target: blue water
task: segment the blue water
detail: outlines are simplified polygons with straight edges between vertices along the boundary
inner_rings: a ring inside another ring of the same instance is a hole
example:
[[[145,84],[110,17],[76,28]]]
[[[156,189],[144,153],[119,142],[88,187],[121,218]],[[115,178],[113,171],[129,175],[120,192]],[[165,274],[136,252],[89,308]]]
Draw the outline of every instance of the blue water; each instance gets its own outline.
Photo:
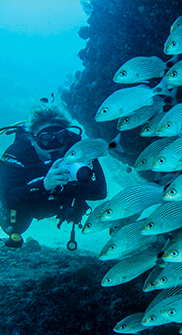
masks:
[[[47,0],[18,0],[0,0],[0,77],[1,121],[0,126],[4,126],[23,119],[27,116],[32,104],[38,102],[41,97],[45,96],[49,97],[52,92],[57,93],[58,87],[70,81],[76,70],[82,70],[83,68],[80,60],[77,55],[80,49],[85,47],[85,42],[79,37],[77,33],[80,27],[86,24],[87,17],[83,10],[79,0],[55,0],[51,1]],[[0,146],[4,151],[4,145]]]

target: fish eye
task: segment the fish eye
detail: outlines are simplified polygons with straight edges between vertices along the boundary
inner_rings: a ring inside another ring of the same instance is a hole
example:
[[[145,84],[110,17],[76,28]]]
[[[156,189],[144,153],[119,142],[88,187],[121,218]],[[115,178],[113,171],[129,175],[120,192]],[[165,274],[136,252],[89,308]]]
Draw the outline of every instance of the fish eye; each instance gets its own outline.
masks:
[[[123,69],[120,73],[121,76],[126,76],[127,74],[128,73],[124,70]]]
[[[178,252],[176,250],[172,250],[171,252],[171,256],[175,257],[178,256]]]
[[[172,40],[174,41],[171,41],[171,46],[174,47],[176,46],[176,41]]]
[[[126,325],[124,324],[119,328],[124,329],[126,328]]]
[[[87,223],[86,226],[86,228],[90,229],[91,227],[92,229],[92,224],[91,223]]]
[[[176,315],[176,311],[173,309],[172,309],[168,311],[168,315],[171,316],[175,316]]]
[[[146,226],[150,229],[154,228],[155,224],[152,222],[151,222]]]
[[[153,322],[154,320],[155,322],[156,318],[153,314],[152,316],[150,316],[148,320]]]
[[[164,161],[166,161],[164,157],[161,157],[158,159],[158,163],[162,164],[166,162]]]
[[[107,278],[106,281],[107,283],[111,283],[112,281],[112,279],[111,278]]]
[[[109,247],[109,250],[115,250],[116,246],[117,245],[113,244]]]
[[[167,277],[163,277],[159,280],[164,283],[165,282],[167,282]]]
[[[147,162],[144,158],[140,163],[142,166],[146,164]]]
[[[151,281],[150,283],[150,287],[151,285],[153,288],[154,284],[154,281]]]
[[[169,128],[171,127],[171,122],[169,121],[167,123],[166,121],[166,126],[164,127]]]
[[[178,72],[177,71],[173,71],[171,74],[171,78],[172,76],[173,78],[178,76]]]
[[[106,114],[109,110],[106,108],[102,108],[101,112],[104,114]]]
[[[169,195],[174,196],[176,195],[177,191],[174,189],[170,189],[168,193]]]
[[[112,215],[113,211],[111,209],[107,209],[105,212],[105,214],[109,216]]]
[[[151,131],[151,128],[150,127],[146,127],[144,130],[144,131],[149,132]]]
[[[126,123],[126,124],[130,122],[130,121],[129,117],[126,117],[123,122]]]
[[[76,154],[76,152],[75,151],[71,151],[69,155],[71,156],[75,156]]]

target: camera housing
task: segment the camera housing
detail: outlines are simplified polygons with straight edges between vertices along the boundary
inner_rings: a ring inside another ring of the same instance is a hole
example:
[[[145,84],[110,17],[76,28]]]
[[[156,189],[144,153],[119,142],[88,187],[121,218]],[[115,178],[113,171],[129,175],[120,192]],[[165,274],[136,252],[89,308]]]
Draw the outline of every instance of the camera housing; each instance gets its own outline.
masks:
[[[88,166],[89,163],[78,162],[72,163],[68,163],[64,161],[62,161],[60,165],[61,167],[62,168],[67,169],[69,172],[69,181],[77,181],[81,183],[85,183],[89,181],[91,181],[93,173],[92,169]]]

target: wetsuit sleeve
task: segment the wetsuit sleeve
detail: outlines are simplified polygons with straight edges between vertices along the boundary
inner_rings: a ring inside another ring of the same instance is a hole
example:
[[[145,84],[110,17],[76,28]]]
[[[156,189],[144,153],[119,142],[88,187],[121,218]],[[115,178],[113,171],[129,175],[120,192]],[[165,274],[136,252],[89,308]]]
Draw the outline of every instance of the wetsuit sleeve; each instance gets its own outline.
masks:
[[[105,177],[103,171],[99,162],[96,158],[93,162],[93,176],[92,180],[86,183],[72,182],[68,183],[65,188],[67,192],[71,192],[74,198],[75,197],[81,197],[86,200],[97,200],[104,199],[107,195],[107,190]]]
[[[19,166],[14,166],[11,164],[0,161],[0,182],[1,188],[0,192],[3,199],[4,198],[9,206],[15,205],[20,202],[29,201],[29,200],[33,201],[42,196],[48,197],[49,193],[44,188],[43,184],[43,180],[44,176],[35,179],[28,183],[26,179],[27,173],[27,168]]]

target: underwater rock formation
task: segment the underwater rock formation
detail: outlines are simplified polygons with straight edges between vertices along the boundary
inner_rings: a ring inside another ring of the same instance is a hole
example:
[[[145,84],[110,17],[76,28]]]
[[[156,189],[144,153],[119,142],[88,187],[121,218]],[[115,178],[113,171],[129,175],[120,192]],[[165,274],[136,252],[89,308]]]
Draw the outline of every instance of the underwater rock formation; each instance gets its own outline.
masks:
[[[73,254],[66,251],[56,250],[42,246],[40,251],[30,251],[30,248],[25,244],[20,250],[8,249],[5,248],[1,241],[0,250],[1,254],[0,309],[0,318],[1,322],[0,335],[60,335],[89,335],[114,334],[113,329],[116,323],[126,316],[132,313],[145,310],[145,309],[156,294],[152,292],[146,293],[141,292],[144,280],[147,276],[147,273],[128,283],[118,286],[109,288],[103,288],[100,284],[103,277],[110,267],[112,262],[99,262],[98,258],[87,255],[83,255],[78,251]],[[177,335],[179,326],[175,325],[165,325],[165,326],[147,329],[142,332],[143,335]]]
[[[88,26],[80,28],[78,33],[81,38],[88,39],[85,48],[79,51],[78,55],[85,69],[80,73],[76,73],[75,79],[69,88],[60,92],[61,98],[66,104],[71,114],[75,118],[85,127],[87,135],[93,137],[101,137],[110,142],[117,134],[116,126],[117,120],[106,122],[96,123],[95,116],[97,110],[103,101],[111,94],[115,91],[126,86],[114,83],[112,79],[114,74],[124,62],[133,57],[138,56],[157,56],[166,61],[170,58],[163,53],[163,45],[169,33],[169,27],[179,15],[181,11],[181,1],[157,0],[101,0],[103,1],[94,0],[86,1],[82,0],[81,3],[89,15],[88,20]],[[123,144],[127,151],[138,154],[146,145],[150,143],[150,139],[142,139],[139,134],[139,128],[129,131],[122,132],[121,146]],[[159,82],[156,80],[151,80],[152,88]]]

